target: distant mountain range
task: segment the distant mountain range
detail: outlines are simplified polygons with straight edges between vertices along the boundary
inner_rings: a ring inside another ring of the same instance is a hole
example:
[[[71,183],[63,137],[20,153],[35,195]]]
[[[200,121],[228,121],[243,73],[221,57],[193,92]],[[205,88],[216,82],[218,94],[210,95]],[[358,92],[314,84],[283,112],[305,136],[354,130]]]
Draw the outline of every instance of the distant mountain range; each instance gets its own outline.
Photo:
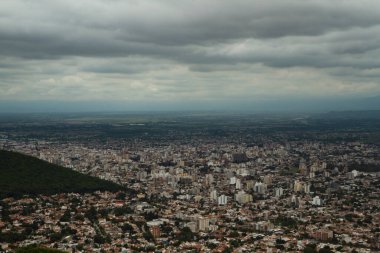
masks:
[[[73,192],[81,193],[97,191],[97,190],[106,191],[116,191],[124,189],[120,185],[94,177],[82,174],[73,170],[52,164],[30,156],[14,152],[0,150],[0,197],[15,196],[21,196],[27,194],[33,195],[36,194],[51,194]]]
[[[353,120],[370,119],[380,119],[380,110],[362,110],[360,111],[331,111],[327,113],[317,114],[319,115],[313,115],[314,118],[331,119],[349,119]]]

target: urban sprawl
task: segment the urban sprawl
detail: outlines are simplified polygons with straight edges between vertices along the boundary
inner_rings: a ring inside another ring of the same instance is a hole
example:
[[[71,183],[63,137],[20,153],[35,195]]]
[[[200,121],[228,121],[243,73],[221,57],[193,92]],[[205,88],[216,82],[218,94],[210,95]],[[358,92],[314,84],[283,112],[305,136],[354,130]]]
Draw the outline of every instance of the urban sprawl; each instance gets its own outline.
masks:
[[[115,182],[126,187],[126,191],[115,192],[69,193],[46,196],[42,195],[2,199],[0,229],[2,234],[13,234],[10,241],[0,243],[0,251],[11,252],[14,248],[34,244],[51,248],[56,248],[69,252],[279,252],[327,252],[378,252],[380,245],[380,200],[379,173],[364,171],[354,165],[367,164],[379,165],[378,155],[380,150],[378,146],[356,142],[339,142],[297,141],[283,142],[269,141],[260,145],[249,145],[242,142],[224,140],[210,141],[196,141],[153,145],[143,141],[113,142],[97,145],[80,142],[63,142],[33,139],[24,140],[4,137],[0,141],[0,149],[17,151],[90,175]]]

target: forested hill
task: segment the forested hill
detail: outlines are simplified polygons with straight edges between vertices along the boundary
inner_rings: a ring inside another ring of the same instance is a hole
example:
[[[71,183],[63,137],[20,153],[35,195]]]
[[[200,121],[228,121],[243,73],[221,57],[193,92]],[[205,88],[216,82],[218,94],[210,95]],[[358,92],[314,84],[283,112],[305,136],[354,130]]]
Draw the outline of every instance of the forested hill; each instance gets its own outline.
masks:
[[[18,196],[26,194],[52,194],[70,192],[82,193],[87,192],[91,192],[99,190],[104,191],[114,191],[121,190],[122,187],[114,183],[94,177],[82,174],[73,170],[52,164],[33,157],[14,152],[0,150],[0,197],[11,196]]]

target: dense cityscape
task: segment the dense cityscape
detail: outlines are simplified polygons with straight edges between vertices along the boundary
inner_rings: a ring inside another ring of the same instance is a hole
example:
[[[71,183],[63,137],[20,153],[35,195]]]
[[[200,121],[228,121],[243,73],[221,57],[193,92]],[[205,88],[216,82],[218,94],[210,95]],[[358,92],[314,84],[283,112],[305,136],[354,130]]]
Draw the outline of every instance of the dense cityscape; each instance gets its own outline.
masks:
[[[178,253],[380,253],[380,0],[374,0],[133,0],[0,0],[0,253]]]
[[[192,134],[193,138],[184,139],[169,132],[172,140],[155,142],[148,137],[131,139],[110,138],[105,142],[94,139],[80,140],[57,140],[57,137],[30,138],[28,132],[21,136],[16,128],[1,133],[0,149],[16,151],[89,175],[108,180],[124,186],[125,190],[116,192],[70,193],[5,198],[1,200],[0,243],[3,252],[9,252],[16,247],[35,245],[61,249],[67,252],[303,252],[377,252],[380,246],[380,200],[379,145],[360,140],[368,133],[342,129],[332,134],[347,137],[347,132],[353,132],[359,140],[338,141],[314,140],[303,139],[284,141],[296,132],[278,132],[260,136],[260,140],[256,144],[245,129],[239,133],[241,139],[232,139],[225,135],[220,137]],[[322,135],[332,136],[329,130]],[[308,135],[306,131],[298,136]]]

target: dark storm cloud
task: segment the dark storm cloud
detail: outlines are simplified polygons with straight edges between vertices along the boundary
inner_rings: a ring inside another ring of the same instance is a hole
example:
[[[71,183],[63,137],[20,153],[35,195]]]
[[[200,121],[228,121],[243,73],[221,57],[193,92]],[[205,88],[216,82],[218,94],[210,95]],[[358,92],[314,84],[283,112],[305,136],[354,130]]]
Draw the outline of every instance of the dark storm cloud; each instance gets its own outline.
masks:
[[[184,100],[192,98],[222,100],[232,97],[236,99],[269,96],[288,96],[295,93],[307,96],[330,94],[364,94],[380,92],[378,77],[380,73],[380,2],[376,0],[268,0],[195,0],[189,1],[173,0],[4,0],[0,2],[0,99],[37,99],[66,97],[70,94],[70,99],[125,99],[146,101],[151,97],[164,100]]]
[[[185,5],[178,9],[178,15],[170,15],[163,19],[157,18],[154,13],[151,21],[139,23],[132,22],[132,25],[125,24],[126,39],[131,39],[141,41],[152,41],[163,44],[180,44],[203,43],[245,38],[276,38],[286,36],[316,36],[331,31],[349,29],[353,27],[369,27],[380,23],[379,11],[363,4],[355,4],[355,2],[341,1],[332,2],[320,1],[227,1],[222,3],[215,1],[195,1],[193,5],[187,6]]]
[[[279,1],[113,1],[10,1],[2,2],[0,29],[0,55],[18,57],[42,59],[51,59],[69,56],[104,57],[120,57],[138,55],[171,59],[179,62],[211,64],[245,62],[261,63],[275,67],[301,66],[328,67],[341,64],[346,65],[346,59],[333,59],[336,54],[359,54],[371,50],[378,50],[380,37],[378,26],[380,22],[380,4],[376,1],[305,1],[283,0]],[[274,50],[268,47],[261,49],[252,45],[251,51],[244,56],[232,54],[228,55],[218,54],[212,51],[223,45],[240,41],[246,39],[255,39],[269,44]],[[334,42],[324,34],[342,31],[343,35]],[[357,63],[352,62],[353,66],[360,65],[366,67],[372,63],[361,60]],[[363,30],[354,41],[350,35],[354,36],[357,29]],[[316,38],[310,46],[304,37]],[[373,29],[376,33],[366,35],[366,29]],[[316,55],[305,53],[305,49],[310,48]],[[297,37],[292,41],[281,40],[287,37]],[[292,46],[292,52],[286,52],[288,46]],[[296,43],[300,50],[288,43]],[[374,62],[375,67],[379,62]]]

